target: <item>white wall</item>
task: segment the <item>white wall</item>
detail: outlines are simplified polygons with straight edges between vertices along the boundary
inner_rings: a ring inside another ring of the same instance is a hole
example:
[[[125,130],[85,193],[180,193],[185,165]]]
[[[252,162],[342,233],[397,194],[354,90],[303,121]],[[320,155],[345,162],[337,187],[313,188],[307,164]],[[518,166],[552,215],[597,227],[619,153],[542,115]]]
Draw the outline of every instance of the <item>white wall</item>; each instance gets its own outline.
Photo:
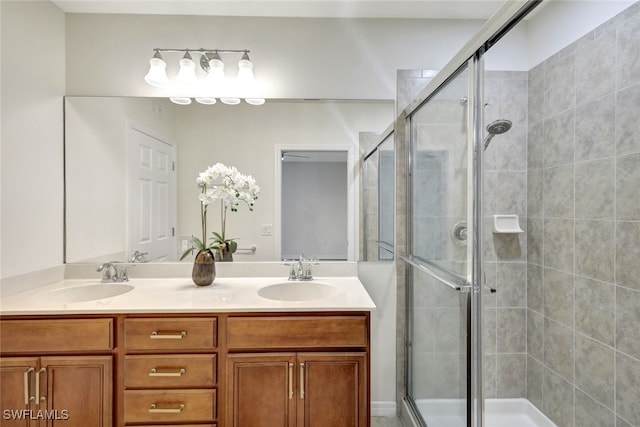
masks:
[[[1,1],[1,53],[2,57],[1,136],[2,161],[1,168],[1,207],[2,213],[1,234],[2,256],[0,263],[0,277],[4,278],[63,264],[63,96],[65,92],[65,15],[49,2],[29,2]]]
[[[376,332],[371,335],[371,389],[372,411],[373,415],[382,415],[393,416],[396,412],[395,404],[396,400],[396,300],[396,278],[395,263],[387,261],[378,261],[374,262],[358,262],[358,276],[369,294],[376,305],[376,309],[371,314],[371,329]],[[403,340],[403,336],[397,338]]]
[[[266,85],[265,98],[377,99],[395,99],[396,69],[440,69],[475,32],[483,22],[478,20],[453,21],[443,20],[267,18],[183,16],[68,14],[67,22],[67,93],[74,95],[101,95],[156,96],[167,95],[166,91],[148,86],[143,79],[148,69],[148,61],[153,54],[153,48],[195,48],[250,49],[256,77]],[[168,73],[175,75],[180,54],[167,53]],[[235,64],[227,64],[230,73]]]
[[[545,1],[527,22],[528,30],[528,49],[529,70],[550,56],[581,37],[636,2],[638,0],[593,0],[585,1],[563,0]]]

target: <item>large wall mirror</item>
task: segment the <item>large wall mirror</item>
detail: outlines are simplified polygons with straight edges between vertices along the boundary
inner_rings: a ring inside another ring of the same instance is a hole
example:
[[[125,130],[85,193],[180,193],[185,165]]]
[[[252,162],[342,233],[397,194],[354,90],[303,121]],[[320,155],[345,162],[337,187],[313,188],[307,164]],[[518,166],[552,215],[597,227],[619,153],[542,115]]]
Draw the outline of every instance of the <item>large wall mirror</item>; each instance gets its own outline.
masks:
[[[358,134],[363,131],[380,132],[393,120],[393,101],[319,101],[285,100],[269,101],[263,106],[241,105],[198,105],[180,106],[159,98],[93,97],[65,97],[65,261],[69,263],[129,260],[136,247],[136,242],[151,240],[155,248],[149,260],[154,262],[177,261],[188,238],[200,233],[200,208],[196,178],[208,166],[219,162],[236,167],[241,173],[253,175],[261,190],[253,212],[242,208],[228,215],[226,228],[228,236],[237,238],[239,250],[233,257],[239,261],[276,261],[282,259],[281,236],[287,225],[280,217],[282,208],[275,203],[281,201],[278,147],[286,146],[288,150],[335,146],[357,148]],[[212,205],[208,215],[208,231],[217,231],[220,223],[220,209]],[[346,170],[348,180],[359,180],[358,170]],[[356,235],[348,237],[351,245],[358,242]],[[357,219],[351,230],[358,230]],[[353,260],[355,251],[347,259]]]

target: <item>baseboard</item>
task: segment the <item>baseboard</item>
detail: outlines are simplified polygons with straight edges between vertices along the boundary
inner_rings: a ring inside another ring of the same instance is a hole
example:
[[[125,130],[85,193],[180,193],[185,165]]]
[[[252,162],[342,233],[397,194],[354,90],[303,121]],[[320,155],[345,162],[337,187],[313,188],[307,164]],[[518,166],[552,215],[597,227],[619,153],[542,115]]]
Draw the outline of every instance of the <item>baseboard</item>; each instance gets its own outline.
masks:
[[[371,401],[371,416],[390,417],[397,417],[397,409],[395,401]]]

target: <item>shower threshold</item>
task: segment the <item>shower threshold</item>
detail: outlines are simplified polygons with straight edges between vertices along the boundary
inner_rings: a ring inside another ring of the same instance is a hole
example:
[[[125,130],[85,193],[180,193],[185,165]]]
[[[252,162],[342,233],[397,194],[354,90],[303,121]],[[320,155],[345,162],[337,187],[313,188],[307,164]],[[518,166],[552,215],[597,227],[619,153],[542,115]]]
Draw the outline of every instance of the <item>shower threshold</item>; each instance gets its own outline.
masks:
[[[554,423],[529,401],[523,398],[515,398],[511,399],[485,399],[485,427],[557,427]],[[456,399],[421,399],[415,401],[416,407],[430,427],[458,427],[466,425],[465,412],[465,401]],[[414,427],[419,427],[414,422]]]

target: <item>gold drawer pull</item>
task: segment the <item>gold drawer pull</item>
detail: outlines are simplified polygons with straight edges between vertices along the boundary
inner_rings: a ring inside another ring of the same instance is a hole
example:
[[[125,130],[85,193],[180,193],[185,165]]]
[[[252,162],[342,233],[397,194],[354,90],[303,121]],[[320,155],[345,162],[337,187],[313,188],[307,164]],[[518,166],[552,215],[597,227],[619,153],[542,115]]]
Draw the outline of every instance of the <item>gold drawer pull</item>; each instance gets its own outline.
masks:
[[[182,412],[185,408],[185,404],[180,404],[178,408],[159,408],[157,407],[157,403],[152,403],[147,411],[152,414],[178,414]]]
[[[182,331],[178,333],[162,333],[157,331],[153,331],[150,336],[149,338],[152,339],[177,339],[179,340],[184,338],[188,335],[186,331]]]
[[[292,399],[294,394],[293,387],[293,372],[294,364],[293,362],[289,362],[289,374],[288,372],[289,379],[288,377],[289,385],[289,399]]]
[[[152,368],[149,373],[148,375],[151,377],[180,377],[186,374],[186,369],[181,367],[178,371],[174,372],[158,372],[158,368]]]
[[[35,384],[36,392],[36,396],[35,401],[36,405],[39,405],[41,401],[42,402],[46,401],[46,396],[40,396],[40,375],[45,372],[46,372],[46,368],[42,367],[39,371],[36,372],[36,386]]]
[[[29,405],[30,401],[36,400],[35,399],[35,397],[29,395],[29,375],[30,373],[35,371],[35,368],[31,367],[26,371],[24,372],[23,376],[24,386],[23,384],[24,390],[24,403],[25,405]]]
[[[301,363],[300,364],[300,399],[304,399],[305,397],[305,378],[304,380],[305,372],[305,363],[303,362]]]

